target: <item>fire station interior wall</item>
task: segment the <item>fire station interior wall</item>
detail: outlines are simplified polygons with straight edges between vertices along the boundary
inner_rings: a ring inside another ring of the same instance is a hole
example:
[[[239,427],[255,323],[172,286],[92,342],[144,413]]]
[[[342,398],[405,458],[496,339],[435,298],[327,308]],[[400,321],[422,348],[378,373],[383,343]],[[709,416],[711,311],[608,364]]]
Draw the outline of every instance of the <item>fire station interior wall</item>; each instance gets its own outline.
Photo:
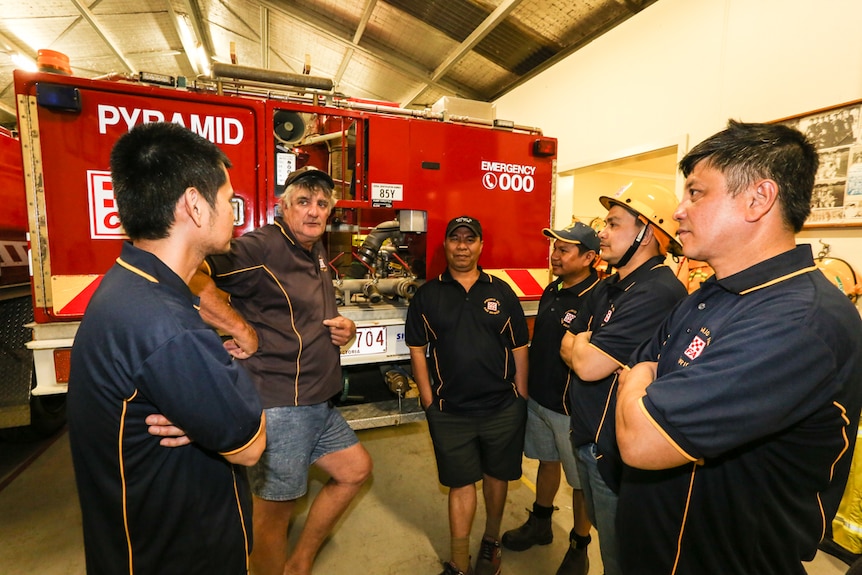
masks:
[[[678,158],[678,146],[672,146],[586,166],[561,173],[572,177],[572,191],[577,190],[576,200],[571,202],[572,207],[578,210],[562,217],[571,217],[588,224],[595,218],[604,218],[606,211],[600,202],[599,197],[612,195],[622,187],[635,179],[664,187],[675,192],[676,181],[675,174]]]
[[[862,3],[857,0],[697,0],[660,0],[495,102],[498,117],[516,119],[520,124],[543,126],[547,135],[558,138],[558,173],[566,176],[585,167],[680,143],[680,153],[726,126],[728,118],[752,122],[778,120],[862,98],[862,34],[857,33],[862,17]],[[802,230],[798,241],[812,244],[816,256],[821,239],[831,246],[831,256],[847,260],[862,274],[862,228],[818,228]],[[594,198],[581,191],[584,186],[575,178],[571,199],[557,198],[558,206],[572,205],[573,215],[595,213]],[[682,188],[682,177],[676,172],[674,189],[680,195]],[[567,223],[571,216],[563,215],[554,225]],[[558,186],[558,194],[565,194],[566,186]]]

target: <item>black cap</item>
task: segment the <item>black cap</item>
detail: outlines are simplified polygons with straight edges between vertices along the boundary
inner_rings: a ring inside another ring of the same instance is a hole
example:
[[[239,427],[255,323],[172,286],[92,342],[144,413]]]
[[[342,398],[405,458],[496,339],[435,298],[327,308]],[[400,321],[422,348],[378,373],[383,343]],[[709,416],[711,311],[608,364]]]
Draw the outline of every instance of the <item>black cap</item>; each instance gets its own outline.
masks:
[[[575,222],[562,230],[554,230],[547,228],[543,228],[543,234],[548,237],[575,244],[582,244],[588,249],[598,253],[600,250],[600,244],[599,239],[595,230],[586,224],[579,222]]]
[[[316,178],[326,183],[330,189],[334,189],[334,183],[331,177],[325,172],[313,166],[306,166],[290,173],[286,178],[284,182],[284,187],[286,188],[292,184],[302,179],[311,178]]]
[[[477,219],[465,215],[451,219],[446,228],[445,237],[449,237],[453,231],[459,227],[466,227],[472,231],[478,238],[482,239],[482,230],[481,225]]]

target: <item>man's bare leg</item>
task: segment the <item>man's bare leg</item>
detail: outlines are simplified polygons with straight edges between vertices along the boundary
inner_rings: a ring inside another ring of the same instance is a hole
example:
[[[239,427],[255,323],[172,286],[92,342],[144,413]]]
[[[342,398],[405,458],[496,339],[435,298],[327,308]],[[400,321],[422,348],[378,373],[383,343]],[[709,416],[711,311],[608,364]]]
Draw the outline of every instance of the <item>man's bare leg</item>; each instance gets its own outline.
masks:
[[[320,458],[314,465],[330,475],[330,479],[323,487],[312,502],[304,525],[296,545],[279,574],[288,575],[310,575],[314,560],[321,546],[372,472],[371,457],[362,445],[358,443],[346,449],[329,454]]]
[[[287,555],[287,531],[296,500],[286,501],[271,501],[254,497],[253,522],[254,543],[251,558],[252,574],[257,575],[282,575]]]
[[[508,488],[508,482],[491,477],[486,474],[483,479],[483,493],[486,510],[486,523],[484,535],[499,541],[500,535],[501,524]]]
[[[469,538],[477,506],[477,496],[475,483],[460,487],[449,489],[448,506],[450,534],[450,544],[452,555],[451,560],[459,570],[466,573],[470,569],[469,552]]]
[[[587,513],[585,499],[582,489],[573,490],[572,497],[572,505],[574,520],[573,526],[575,534],[581,537],[589,537],[592,526]]]
[[[554,508],[554,500],[559,488],[561,482],[562,466],[559,461],[540,461],[537,471],[536,488],[536,495],[535,502],[544,507]]]

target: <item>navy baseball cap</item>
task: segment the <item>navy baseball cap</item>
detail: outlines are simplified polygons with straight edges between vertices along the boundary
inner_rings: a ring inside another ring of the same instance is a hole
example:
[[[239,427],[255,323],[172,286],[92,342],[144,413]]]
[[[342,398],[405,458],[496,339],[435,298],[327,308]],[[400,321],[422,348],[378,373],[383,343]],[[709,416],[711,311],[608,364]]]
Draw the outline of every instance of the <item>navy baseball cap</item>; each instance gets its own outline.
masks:
[[[325,172],[313,166],[306,166],[290,173],[284,181],[284,186],[285,188],[300,180],[310,178],[315,178],[323,181],[328,185],[330,189],[334,189],[334,183],[331,177]]]
[[[451,219],[446,228],[445,237],[449,237],[456,228],[465,227],[471,230],[478,238],[482,239],[482,230],[480,222],[476,219],[469,216],[464,215]]]
[[[543,234],[548,237],[557,239],[565,242],[584,245],[587,249],[592,250],[598,253],[600,250],[600,243],[596,231],[582,222],[575,222],[562,230],[554,230],[547,228],[543,228]]]

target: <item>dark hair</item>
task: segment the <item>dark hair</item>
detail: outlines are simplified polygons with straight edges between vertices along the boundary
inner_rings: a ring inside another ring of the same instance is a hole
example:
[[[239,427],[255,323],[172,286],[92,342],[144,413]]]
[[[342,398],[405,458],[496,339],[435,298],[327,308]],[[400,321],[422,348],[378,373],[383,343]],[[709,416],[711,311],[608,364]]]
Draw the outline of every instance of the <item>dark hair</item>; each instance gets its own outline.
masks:
[[[201,193],[211,207],[215,206],[218,189],[226,183],[224,168],[232,167],[229,159],[215,144],[177,124],[158,122],[138,125],[118,139],[111,152],[110,163],[114,193],[121,222],[130,239],[161,239],[167,237],[174,222],[175,207],[187,188],[194,187]]]
[[[577,247],[579,256],[583,256],[587,253],[591,251],[595,254],[589,265],[590,268],[594,268],[598,264],[599,260],[599,253],[583,244],[579,243],[574,245]]]
[[[588,247],[582,243],[577,243],[579,244],[573,244],[577,247],[579,255],[582,256],[588,252],[591,251],[595,251]]]
[[[810,204],[815,176],[819,163],[819,157],[813,144],[798,130],[779,124],[745,123],[729,120],[727,128],[696,145],[679,163],[679,168],[686,178],[700,161],[706,161],[707,165],[721,172],[726,178],[728,190],[734,196],[759,179],[770,179],[776,182],[784,221],[795,233],[800,231],[811,210]]]

